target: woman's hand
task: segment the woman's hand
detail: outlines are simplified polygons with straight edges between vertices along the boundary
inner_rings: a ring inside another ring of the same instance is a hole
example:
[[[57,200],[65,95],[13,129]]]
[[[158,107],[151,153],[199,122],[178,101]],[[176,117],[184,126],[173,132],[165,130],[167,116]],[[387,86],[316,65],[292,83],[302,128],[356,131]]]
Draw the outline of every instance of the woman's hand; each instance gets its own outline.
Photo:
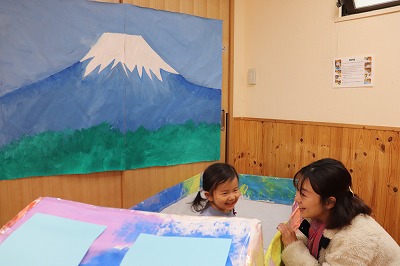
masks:
[[[277,228],[281,233],[282,234],[281,238],[283,243],[285,247],[294,242],[298,240],[296,235],[292,228],[288,225],[284,223],[280,223]]]

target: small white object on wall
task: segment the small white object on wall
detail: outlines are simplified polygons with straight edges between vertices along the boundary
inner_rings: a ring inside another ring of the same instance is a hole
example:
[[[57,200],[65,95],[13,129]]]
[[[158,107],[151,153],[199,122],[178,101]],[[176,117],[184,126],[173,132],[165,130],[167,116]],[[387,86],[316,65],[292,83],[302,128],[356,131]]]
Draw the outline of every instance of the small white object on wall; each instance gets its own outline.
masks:
[[[254,68],[252,68],[248,70],[248,85],[256,85],[256,69]]]

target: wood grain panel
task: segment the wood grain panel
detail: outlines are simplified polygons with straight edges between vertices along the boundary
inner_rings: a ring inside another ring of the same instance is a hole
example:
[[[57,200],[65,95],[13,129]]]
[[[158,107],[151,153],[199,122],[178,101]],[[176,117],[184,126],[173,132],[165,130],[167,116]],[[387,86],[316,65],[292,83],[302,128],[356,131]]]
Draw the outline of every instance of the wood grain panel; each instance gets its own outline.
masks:
[[[357,125],[343,125],[337,124],[271,120],[265,119],[235,118],[232,131],[238,133],[231,136],[230,143],[232,143],[230,161],[240,173],[266,175],[291,178],[303,166],[322,158],[331,157],[342,161],[352,174],[354,191],[372,207],[376,219],[392,236],[400,244],[400,194],[399,190],[400,184],[400,157],[399,150],[400,140],[399,135],[400,129],[380,127],[365,127]]]
[[[386,186],[387,190],[386,198],[388,198],[384,207],[385,212],[383,216],[383,224],[385,228],[390,228],[392,234],[395,235],[400,236],[400,197],[399,193],[400,183],[400,166],[399,168],[400,160],[400,139],[399,132],[388,132],[387,141],[391,145],[387,148],[387,152],[392,155],[388,159],[386,165],[388,173]],[[397,238],[398,244],[400,240],[399,237]]]
[[[12,180],[6,180],[0,181],[0,224],[3,225],[12,218],[27,205],[38,197],[53,197],[82,202],[95,205],[120,208],[122,206],[121,197],[121,172],[104,172],[85,175],[69,175],[25,178]]]
[[[93,0],[97,2],[112,3],[121,3],[121,1],[119,0]]]

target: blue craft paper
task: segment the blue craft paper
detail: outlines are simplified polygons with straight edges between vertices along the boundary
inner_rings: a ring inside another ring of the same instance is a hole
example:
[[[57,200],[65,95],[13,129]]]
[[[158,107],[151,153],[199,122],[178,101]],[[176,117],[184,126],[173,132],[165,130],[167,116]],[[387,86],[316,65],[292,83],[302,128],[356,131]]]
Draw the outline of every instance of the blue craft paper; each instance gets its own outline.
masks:
[[[155,266],[159,265],[168,266],[185,266],[189,265],[194,266],[225,266],[228,256],[232,240],[224,238],[203,238],[175,236],[160,236],[145,234],[140,234],[132,246],[128,251],[124,257],[121,266],[129,266],[133,265],[148,266]]]
[[[67,266],[78,265],[95,239],[105,230],[106,226],[88,223],[40,213],[36,213],[9,236],[0,245],[0,265],[25,266]]]

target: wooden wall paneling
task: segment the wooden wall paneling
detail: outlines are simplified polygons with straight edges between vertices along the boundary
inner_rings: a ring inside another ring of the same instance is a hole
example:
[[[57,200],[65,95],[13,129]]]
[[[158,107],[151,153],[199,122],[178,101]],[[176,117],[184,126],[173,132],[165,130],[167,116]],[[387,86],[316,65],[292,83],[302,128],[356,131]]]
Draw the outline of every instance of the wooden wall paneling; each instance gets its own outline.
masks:
[[[132,4],[142,7],[148,8],[152,8],[152,0],[123,0],[122,2],[126,4]]]
[[[180,8],[179,12],[189,14],[194,14],[195,7],[194,0],[188,0],[190,1],[182,0],[180,2]]]
[[[325,126],[318,126],[317,131],[317,133],[313,135],[313,147],[315,147],[316,152],[316,156],[320,159],[324,158],[329,157],[330,153],[331,127]]]
[[[353,178],[353,182],[354,192],[361,196],[365,200],[374,208],[376,204],[376,200],[372,198],[376,195],[374,194],[375,180],[371,176],[373,169],[373,165],[374,155],[375,151],[372,149],[370,140],[371,136],[370,137],[371,131],[369,130],[364,131],[360,129],[349,129],[349,136],[351,136],[350,145],[347,146],[351,148],[350,149],[349,154],[351,155],[349,163],[345,163],[345,165],[352,164],[351,171]],[[360,179],[361,175],[364,175],[364,179]]]
[[[173,12],[180,10],[180,2],[182,1],[170,0],[165,0],[164,3],[165,3],[165,7],[162,9]]]
[[[193,15],[203,17],[208,17],[207,1],[194,1],[194,10]]]
[[[301,128],[302,135],[297,138],[300,137],[299,141],[303,148],[298,150],[293,154],[297,157],[301,159],[295,164],[296,166],[293,175],[302,167],[316,160],[328,157],[330,152],[329,148],[330,146],[330,139],[331,133],[329,127],[314,125],[309,126],[301,125],[296,126]]]
[[[229,156],[230,162],[238,168],[244,169],[245,168],[240,165],[243,163],[242,157],[242,151],[243,147],[240,142],[242,138],[241,135],[243,134],[241,131],[245,126],[243,121],[239,119],[233,119],[230,123],[230,132],[229,136],[230,150],[230,154]]]
[[[319,159],[319,157],[317,151],[316,142],[315,138],[317,137],[319,127],[317,126],[305,127],[304,125],[300,125],[303,129],[302,144],[303,142],[304,147],[303,152],[300,157],[302,160],[300,164],[297,164],[301,167],[307,164],[318,159]]]
[[[300,168],[313,161],[327,157],[331,157],[342,161],[351,173],[353,181],[353,189],[373,210],[376,219],[392,236],[400,244],[400,194],[399,190],[400,184],[400,155],[399,150],[400,144],[399,129],[392,129],[381,127],[367,128],[360,126],[294,121],[278,121],[265,119],[235,118],[234,131],[239,133],[233,135],[231,140],[234,159],[231,163],[237,168],[238,172],[291,178]],[[263,166],[258,168],[251,164],[252,160]]]
[[[251,131],[243,132],[242,133],[245,137],[244,141],[246,141],[247,148],[244,156],[247,157],[247,163],[250,170],[250,173],[255,174],[262,172],[263,166],[262,162],[265,162],[264,155],[265,151],[263,142],[259,143],[256,143],[252,140],[257,139],[264,139],[264,129],[263,131],[264,123],[256,123]]]
[[[357,130],[350,128],[342,128],[343,135],[342,133],[342,139],[341,144],[342,142],[341,150],[337,153],[336,157],[333,158],[341,160],[348,169],[352,175],[353,191],[361,197],[362,197],[362,184],[360,184],[358,177],[364,168],[365,164],[363,159],[364,155],[364,151],[359,149],[359,145],[357,144],[358,140],[358,136],[356,134]],[[368,200],[365,201],[368,202]]]
[[[392,163],[394,158],[398,163],[399,156],[396,149],[399,139],[395,138],[396,142],[393,142],[394,137],[398,134],[388,131],[380,131],[374,130],[371,139],[375,153],[374,152],[373,168],[370,174],[370,178],[374,180],[374,189],[372,193],[375,195],[372,200],[373,209],[377,217],[377,219],[386,229],[390,227],[392,221],[396,224],[397,222],[386,219],[395,213],[399,214],[399,208],[389,209],[388,208],[391,204],[391,202],[396,201],[396,196],[391,191],[391,181],[392,171],[397,168],[392,169]],[[399,193],[397,193],[397,202],[399,197]]]
[[[123,3],[127,4],[131,4],[142,7],[149,8],[164,10],[165,10],[165,5],[166,1],[162,0],[122,0]],[[175,2],[180,1],[178,0],[176,1],[172,1]],[[168,11],[170,11],[169,9]]]
[[[330,136],[329,140],[327,140],[329,147],[328,145],[329,150],[329,154],[328,156],[332,158],[342,158],[341,155],[343,144],[343,128],[341,127],[329,127],[330,129]]]
[[[275,145],[274,140],[274,135],[273,133],[276,126],[276,123],[268,122],[264,122],[263,125],[262,130],[264,130],[263,138],[260,144],[263,148],[263,152],[264,160],[259,163],[262,164],[262,168],[260,174],[260,175],[271,176],[275,174],[276,173],[275,168],[276,170],[275,159],[274,149]],[[257,141],[255,144],[257,145]]]
[[[207,2],[205,2],[207,11],[207,17],[210,18],[215,19],[219,19],[221,18],[223,14],[222,13],[222,9],[223,5],[221,4],[225,1],[217,1],[219,2],[216,6],[213,2],[215,1],[214,0],[207,0]],[[213,8],[208,8],[211,6],[213,6]],[[229,9],[228,10],[229,12]]]
[[[352,134],[353,130],[349,128],[342,128],[342,132],[341,137],[340,146],[337,147],[337,153],[335,153],[335,154],[331,152],[331,154],[333,158],[342,158],[342,162],[348,167],[352,169],[353,165],[351,162],[353,162],[354,156],[354,149],[352,148],[354,145]],[[338,142],[337,140],[336,143]]]
[[[387,193],[387,187],[389,174],[388,172],[389,168],[387,167],[389,162],[388,160],[391,155],[387,151],[388,146],[385,139],[387,132],[374,130],[369,130],[368,139],[370,143],[365,155],[368,159],[370,166],[367,170],[368,177],[371,181],[370,183],[372,186],[370,191],[367,191],[372,195],[370,199],[371,205],[377,217],[377,220],[381,223],[383,223],[385,215],[385,209],[388,198],[386,197]]]
[[[291,166],[296,163],[292,163],[294,158],[298,155],[294,154],[295,141],[293,139],[294,134],[299,132],[296,129],[296,125],[287,123],[274,123],[273,132],[273,150],[275,165],[274,176],[283,177],[292,177],[293,173]]]
[[[292,178],[302,165],[304,165],[308,160],[307,158],[310,152],[310,148],[308,142],[310,142],[311,136],[308,135],[307,130],[303,125],[299,125],[293,124],[293,136],[289,141],[293,142],[294,146],[293,145],[293,150],[290,155],[290,159],[288,163],[288,169],[284,176]],[[279,137],[279,133],[277,133],[278,139]]]
[[[63,175],[57,176],[35,177],[0,181],[0,227],[16,215],[26,206],[34,200],[40,197],[53,197],[82,202],[95,205],[120,208],[122,207],[121,182],[121,172],[104,172],[85,175]]]
[[[260,121],[256,121],[251,127],[246,130],[253,131],[253,127],[259,127],[259,129],[264,131],[257,134],[263,137],[261,142],[255,142],[251,145],[260,146],[263,153],[259,156],[258,160],[259,165],[263,166],[259,172],[254,172],[254,174],[265,175],[272,175],[276,173],[277,165],[277,155],[276,151],[279,147],[279,143],[276,143],[277,140],[275,136],[277,128],[277,124],[273,122],[268,122],[260,123]],[[246,152],[251,153],[251,149]],[[248,121],[243,121],[247,124],[248,124]],[[257,124],[262,124],[262,127],[261,127]],[[254,137],[252,141],[256,139]]]
[[[262,131],[257,127],[260,123],[252,121],[246,123],[240,119],[234,124],[239,127],[234,129],[231,134],[235,136],[234,141],[235,141],[234,145],[240,149],[235,149],[235,152],[233,160],[237,168],[243,168],[247,170],[246,174],[256,174],[260,172],[259,168],[261,160],[260,160],[259,156],[264,152],[262,146],[264,144],[255,142],[252,140],[258,139],[262,140]],[[252,145],[255,144],[255,146]]]
[[[166,9],[166,1],[164,0],[152,0],[150,5],[152,9],[153,8],[156,9],[165,10],[170,11]]]
[[[400,139],[399,132],[390,132],[387,137],[387,140],[390,144],[387,150],[389,152],[390,156],[386,165],[388,169],[388,177],[386,186],[387,190],[387,194],[386,195],[387,199],[386,204],[384,208],[386,212],[383,218],[383,224],[386,229],[391,231],[393,235],[398,236],[398,244],[400,241],[400,192],[399,193],[400,185]]]
[[[277,166],[277,169],[281,168],[281,175],[284,175],[286,177],[292,178],[298,169],[298,165],[302,165],[305,159],[303,154],[307,154],[303,150],[308,149],[307,145],[305,141],[306,137],[305,138],[306,131],[305,133],[305,128],[301,125],[292,124],[288,123],[285,127],[290,127],[291,131],[290,136],[285,136],[285,142],[287,142],[288,148],[288,157],[286,162],[282,161],[282,165]],[[278,129],[278,131],[274,133],[278,142],[280,138],[280,134]],[[284,123],[275,123],[277,125]],[[283,154],[280,156],[284,156]]]
[[[92,0],[97,2],[112,3],[120,3],[120,0]]]

